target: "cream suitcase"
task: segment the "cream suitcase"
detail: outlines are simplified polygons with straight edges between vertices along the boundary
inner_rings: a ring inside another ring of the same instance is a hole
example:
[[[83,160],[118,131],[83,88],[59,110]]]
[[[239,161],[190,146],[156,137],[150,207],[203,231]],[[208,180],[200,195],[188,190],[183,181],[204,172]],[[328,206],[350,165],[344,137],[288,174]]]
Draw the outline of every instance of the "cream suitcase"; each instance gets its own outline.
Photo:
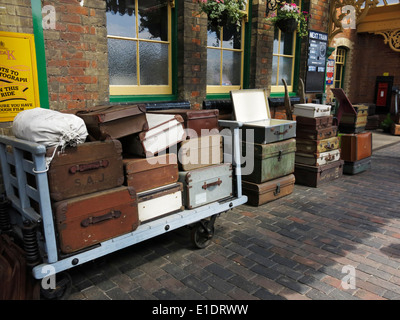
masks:
[[[178,182],[178,183],[171,184],[163,187],[157,188],[143,192],[137,194],[138,200],[138,218],[141,223],[152,220],[170,214],[177,212],[182,211],[184,208],[182,204],[182,184]]]
[[[151,157],[173,146],[186,139],[186,133],[183,124],[183,118],[178,115],[170,115],[146,113],[147,123],[148,121],[149,130],[140,132],[140,133],[124,137],[122,141],[124,152],[144,157]]]
[[[304,153],[296,153],[295,158],[295,163],[298,163],[313,166],[319,166],[324,165],[328,163],[340,160],[340,148],[335,150],[319,153],[310,154]]]
[[[188,140],[181,142],[178,154],[179,166],[180,170],[187,171],[196,169],[216,164],[222,163],[223,159],[223,142],[222,135],[215,135],[203,136],[196,138],[192,138]]]
[[[331,111],[331,107],[330,105],[326,105],[309,103],[304,103],[306,104],[295,104],[294,107],[294,115],[313,118],[326,116],[330,116]]]
[[[179,172],[179,181],[183,183],[183,203],[186,208],[191,209],[230,197],[233,195],[233,180],[232,173],[233,175],[232,165],[229,163],[222,163],[224,164],[214,165],[189,171]]]
[[[243,123],[242,130],[242,140],[252,143],[265,144],[281,141],[296,137],[296,121],[279,119],[271,119],[271,115],[269,107],[267,95],[265,89],[244,89],[240,90],[231,91],[231,96],[233,103],[235,117],[236,121]]]

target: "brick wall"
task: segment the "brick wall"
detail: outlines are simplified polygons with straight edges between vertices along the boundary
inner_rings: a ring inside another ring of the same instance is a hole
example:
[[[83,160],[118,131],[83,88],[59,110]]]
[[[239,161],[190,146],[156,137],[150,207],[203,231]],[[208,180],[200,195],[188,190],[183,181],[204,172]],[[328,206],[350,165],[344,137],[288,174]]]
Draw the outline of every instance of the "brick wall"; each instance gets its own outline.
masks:
[[[108,74],[106,18],[105,7],[105,1],[101,0],[86,1],[82,7],[77,0],[63,0],[59,1],[43,1],[43,6],[48,5],[54,6],[56,14],[56,20],[55,29],[44,30],[48,79],[50,109],[60,110],[91,107],[96,104],[109,101]]]
[[[197,109],[201,109],[202,103],[206,96],[207,66],[207,16],[198,12],[198,4],[193,0],[178,1],[178,68],[178,100],[187,100],[191,101],[192,108]]]
[[[359,33],[357,36],[357,42],[355,48],[352,71],[354,75],[349,90],[350,97],[352,102],[365,102],[374,103],[375,95],[375,85],[377,76],[382,76],[384,72],[388,72],[390,76],[394,76],[394,86],[400,86],[400,54],[392,50],[389,46],[385,44],[383,36],[364,33]]]

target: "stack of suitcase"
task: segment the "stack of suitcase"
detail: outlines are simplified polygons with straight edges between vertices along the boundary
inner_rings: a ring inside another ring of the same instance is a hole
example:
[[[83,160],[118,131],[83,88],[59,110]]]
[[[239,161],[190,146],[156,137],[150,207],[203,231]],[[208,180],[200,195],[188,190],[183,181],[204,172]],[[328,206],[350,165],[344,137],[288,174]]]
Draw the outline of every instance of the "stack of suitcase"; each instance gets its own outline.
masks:
[[[297,127],[296,132],[296,140],[295,173],[296,183],[307,186],[315,187],[341,177],[343,173],[343,162],[340,158],[338,127],[333,125],[333,117],[331,114],[331,106],[327,105],[311,104],[296,104],[294,107],[294,113],[296,116]]]
[[[248,205],[259,206],[291,194],[294,188],[295,178],[293,174],[296,146],[296,141],[295,137],[296,129],[296,121],[287,120],[271,119],[268,101],[264,90],[251,89],[230,92],[233,101],[236,120],[244,123],[242,133],[242,156],[247,165],[242,170],[242,188],[243,192],[248,198]],[[250,163],[255,164],[251,169]]]
[[[220,201],[233,195],[233,179],[232,164],[228,162],[223,164],[223,139],[219,132],[218,126],[219,112],[217,109],[197,110],[188,110],[168,109],[170,110],[149,111],[155,114],[169,114],[182,116],[187,138],[178,144],[177,154],[178,162],[179,176],[178,180],[183,186],[183,204],[186,209],[193,209],[216,201]]]
[[[131,187],[123,185],[124,179],[121,143],[115,139],[110,140],[86,142],[75,147],[67,147],[64,151],[48,149],[47,156],[54,156],[49,167],[48,176],[50,196],[55,217],[55,224],[58,235],[58,244],[62,254],[69,254],[123,234],[134,231],[139,225],[137,198],[135,190]]]
[[[339,131],[341,154],[341,158],[344,162],[343,172],[346,174],[355,174],[363,172],[371,168],[372,144],[372,133],[364,130],[367,124],[369,106],[364,104],[352,105],[350,101],[342,89],[331,89],[340,104],[338,113]]]

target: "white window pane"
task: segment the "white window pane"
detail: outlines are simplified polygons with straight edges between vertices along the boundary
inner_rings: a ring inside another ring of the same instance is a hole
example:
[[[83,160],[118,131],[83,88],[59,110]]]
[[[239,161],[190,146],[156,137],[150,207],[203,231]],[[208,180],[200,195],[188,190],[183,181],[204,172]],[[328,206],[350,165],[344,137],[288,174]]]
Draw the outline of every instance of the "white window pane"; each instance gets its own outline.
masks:
[[[239,52],[228,51],[224,51],[223,56],[223,64],[222,85],[240,85],[241,73],[241,53]]]
[[[207,52],[207,84],[210,85],[220,85],[220,60],[221,58],[220,53],[221,55],[220,50],[212,49],[208,49]]]
[[[132,41],[112,39],[108,39],[108,53],[109,71],[109,75],[110,85],[137,85],[136,56],[136,42]]]
[[[277,80],[278,65],[279,57],[275,56],[273,56],[272,73],[271,85],[275,86],[278,85]]]
[[[288,86],[292,85],[292,66],[293,60],[292,58],[282,57],[280,58],[279,73],[279,84],[282,85],[283,85],[281,79],[285,79],[287,83]]]
[[[145,42],[141,41],[139,45],[140,63],[140,85],[168,85],[168,44]]]

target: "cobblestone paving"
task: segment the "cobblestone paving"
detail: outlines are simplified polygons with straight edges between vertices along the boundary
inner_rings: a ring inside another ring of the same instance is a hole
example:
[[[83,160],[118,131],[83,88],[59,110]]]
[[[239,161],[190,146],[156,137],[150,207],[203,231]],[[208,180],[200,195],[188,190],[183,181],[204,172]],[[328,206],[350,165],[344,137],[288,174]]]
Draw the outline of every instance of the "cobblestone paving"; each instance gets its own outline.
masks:
[[[193,249],[188,229],[184,228],[159,236],[68,271],[74,281],[70,300],[222,300],[270,300],[303,299],[307,300],[400,299],[400,143],[373,152],[372,169],[356,175],[348,175],[317,188],[312,188],[296,185],[293,194],[260,207],[243,205],[223,214],[217,219],[214,238],[206,249]]]

